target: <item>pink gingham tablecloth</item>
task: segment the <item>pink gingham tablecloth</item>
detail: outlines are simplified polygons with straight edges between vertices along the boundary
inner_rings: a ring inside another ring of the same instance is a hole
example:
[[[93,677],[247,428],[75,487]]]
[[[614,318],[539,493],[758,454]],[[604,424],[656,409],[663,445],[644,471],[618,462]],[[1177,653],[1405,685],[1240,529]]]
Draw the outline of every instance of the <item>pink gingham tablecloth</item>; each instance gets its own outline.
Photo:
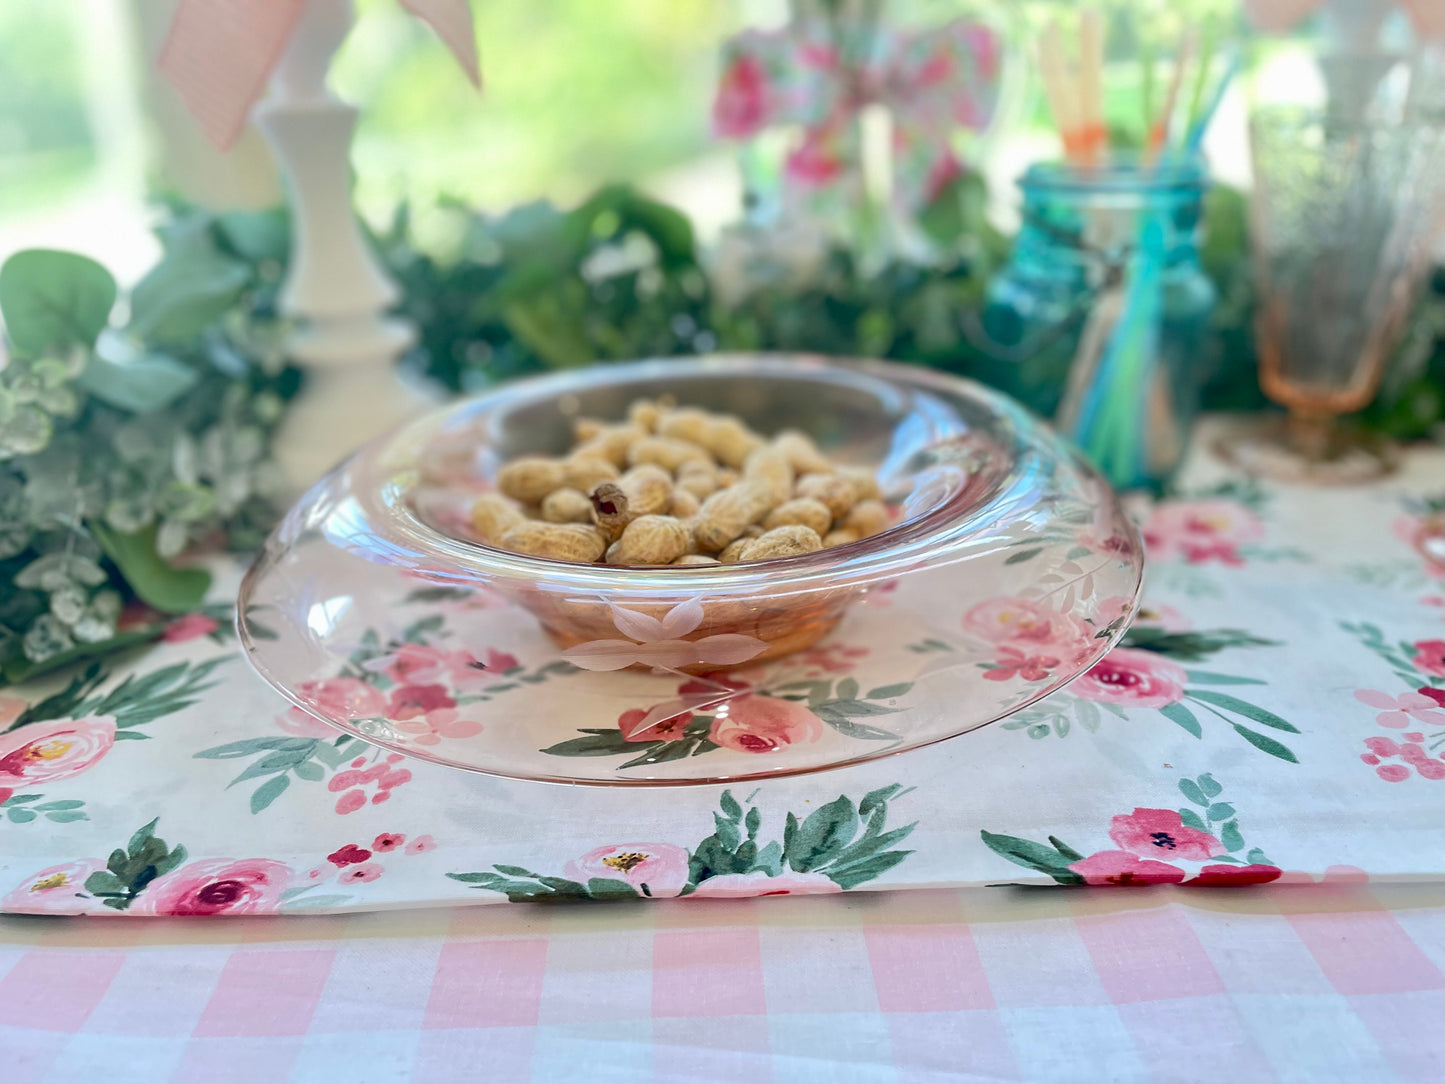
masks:
[[[789,899],[467,908],[330,916],[136,922],[0,917],[0,1079],[7,1084],[179,1084],[556,1082],[1011,1082],[1437,1084],[1445,1070],[1445,887],[1335,883],[1219,891],[1157,888],[1129,892],[941,889]]]

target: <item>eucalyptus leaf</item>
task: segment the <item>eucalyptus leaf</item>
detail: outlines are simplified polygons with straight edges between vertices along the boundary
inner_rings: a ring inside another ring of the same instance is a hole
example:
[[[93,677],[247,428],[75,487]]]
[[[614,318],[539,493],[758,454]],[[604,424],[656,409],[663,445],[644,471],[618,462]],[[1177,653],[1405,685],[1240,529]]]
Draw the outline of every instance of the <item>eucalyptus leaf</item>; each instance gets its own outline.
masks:
[[[118,291],[113,276],[96,261],[78,254],[34,248],[15,253],[0,268],[0,311],[4,317],[8,335],[18,353],[37,356],[49,349],[79,346],[90,348],[107,322]]]
[[[80,384],[87,392],[107,405],[132,413],[149,414],[164,409],[192,389],[200,379],[198,370],[161,352],[111,360],[98,354],[92,356],[80,378]],[[112,355],[123,353],[117,349]]]
[[[127,535],[99,524],[90,524],[92,533],[130,586],[141,600],[163,613],[182,614],[195,610],[202,602],[211,582],[210,574],[203,569],[177,569],[165,562],[156,550],[156,530],[153,526]]]

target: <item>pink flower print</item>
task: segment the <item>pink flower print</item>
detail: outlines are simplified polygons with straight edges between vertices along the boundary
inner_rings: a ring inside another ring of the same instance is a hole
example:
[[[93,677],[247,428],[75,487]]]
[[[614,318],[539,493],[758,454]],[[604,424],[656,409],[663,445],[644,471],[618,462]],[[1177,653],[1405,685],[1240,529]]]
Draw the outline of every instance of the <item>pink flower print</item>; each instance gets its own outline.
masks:
[[[339,868],[362,863],[366,861],[372,857],[372,852],[355,844],[347,844],[327,856],[328,861]]]
[[[1418,641],[1413,645],[1417,653],[1412,661],[1415,667],[1420,671],[1445,678],[1445,640],[1435,639]]]
[[[798,659],[812,671],[820,673],[847,673],[855,669],[859,662],[871,652],[869,648],[859,646],[853,647],[835,643],[808,649],[799,655]],[[895,587],[897,581],[890,581]]]
[[[209,635],[219,629],[219,621],[202,613],[192,613],[183,616],[167,625],[161,639],[166,642],[175,643],[183,642]]]
[[[405,835],[394,833],[382,833],[375,837],[372,844],[372,848],[375,852],[384,853],[396,850],[403,845],[406,839]]]
[[[823,734],[823,721],[802,703],[757,695],[748,695],[722,705],[715,716],[709,734],[709,740],[722,747],[748,753],[771,753],[790,745],[816,742]]]
[[[1425,690],[1393,696],[1380,690],[1361,689],[1355,691],[1355,698],[1368,706],[1381,709],[1376,717],[1378,725],[1392,729],[1404,729],[1411,725],[1412,718],[1431,726],[1445,726],[1445,712],[1435,698],[1426,694]]]
[[[452,709],[457,704],[445,687],[439,684],[422,685],[404,685],[393,691],[387,706],[387,713],[393,720],[404,720],[418,718],[440,709]]]
[[[1040,681],[1048,678],[1052,669],[1060,665],[1061,660],[1055,656],[1037,654],[1027,655],[1011,645],[1000,645],[995,667],[984,672],[983,677],[988,680],[1003,681],[1016,677],[1020,677],[1027,681]]]
[[[278,861],[258,858],[239,860],[221,858],[193,862],[152,882],[143,892],[132,910],[138,914],[168,915],[259,914],[278,910],[281,895],[294,877],[290,868]]]
[[[602,639],[578,644],[562,652],[562,657],[582,669],[593,671],[613,671],[637,664],[649,665],[657,669],[676,671],[684,667],[701,665],[722,666],[736,665],[761,653],[768,645],[760,639],[740,634],[717,634],[690,641],[681,639],[702,625],[705,613],[701,598],[694,597],[673,607],[661,618],[614,605],[610,608],[614,624],[627,639]]]
[[[436,843],[431,835],[423,835],[413,839],[405,848],[405,853],[410,856],[428,852],[436,849]]]
[[[1434,780],[1445,779],[1445,759],[1434,758],[1426,751],[1421,743],[1422,734],[1405,734],[1406,742],[1398,743],[1386,736],[1375,736],[1364,739],[1368,752],[1360,756],[1362,761],[1376,768],[1376,774],[1383,780],[1389,782],[1402,782],[1410,778],[1412,768],[1423,778]],[[1406,763],[1381,763],[1381,761],[1398,757]]]
[[[656,898],[676,897],[687,883],[689,872],[689,855],[684,848],[664,843],[630,843],[596,848],[566,866],[565,877],[584,884],[593,878],[623,880],[641,893]]]
[[[845,170],[845,164],[836,147],[836,141],[828,134],[808,129],[799,145],[792,150],[787,157],[784,169],[787,178],[803,187],[820,188],[832,183],[841,177]]]
[[[1055,639],[1053,622],[1063,616],[1035,601],[1014,597],[1000,597],[975,605],[964,615],[963,624],[966,630],[991,643],[1024,640],[1036,643],[1048,643]]]
[[[1115,648],[1074,683],[1072,689],[1075,694],[1087,700],[1116,703],[1126,707],[1159,708],[1178,702],[1183,698],[1187,677],[1182,667],[1156,653],[1132,648]]]
[[[386,713],[386,699],[380,691],[360,679],[348,676],[298,683],[297,694],[320,716],[340,722],[348,722],[355,719],[379,717]]]
[[[1100,851],[1067,867],[1084,877],[1086,884],[1127,886],[1178,883],[1185,879],[1184,871],[1167,863],[1141,858],[1127,850]]]
[[[73,913],[84,909],[83,897],[87,900],[83,884],[92,873],[105,868],[104,859],[92,858],[55,865],[30,875],[0,901],[0,911],[12,913],[40,914],[49,913]]]
[[[349,884],[368,882],[373,881],[380,877],[384,870],[382,866],[374,862],[368,862],[345,869],[337,878],[338,883]]]
[[[731,62],[722,74],[713,107],[713,128],[716,135],[730,139],[744,139],[756,134],[768,120],[769,85],[767,73],[759,58],[748,55],[739,55]]]
[[[1109,837],[1121,849],[1141,856],[1172,860],[1202,861],[1227,853],[1222,843],[1209,833],[1185,826],[1178,812],[1165,809],[1135,808],[1131,814],[1112,817]]]
[[[481,662],[487,673],[502,674],[520,667],[520,662],[516,657],[508,653],[489,648]]]
[[[314,867],[306,871],[303,877],[304,881],[308,884],[317,884],[322,883],[329,879],[333,871],[323,865]]]
[[[1422,560],[1426,574],[1436,578],[1445,579],[1445,513],[1417,517],[1403,517],[1395,522],[1395,532],[1398,538],[1413,548]]]
[[[484,728],[481,723],[460,718],[455,710],[444,708],[427,712],[420,717],[397,722],[395,726],[397,730],[413,735],[412,740],[415,744],[425,746],[438,744],[442,739],[463,739],[481,733]]]
[[[1266,864],[1236,865],[1217,864],[1203,866],[1196,875],[1184,883],[1191,886],[1208,887],[1230,887],[1269,883],[1280,878],[1283,873],[1279,867]]]
[[[1416,690],[1418,694],[1429,699],[1442,708],[1445,708],[1445,689],[1434,688],[1426,686]]]
[[[116,728],[113,716],[94,716],[77,720],[67,719],[51,720],[25,725],[0,735],[0,785],[12,789],[25,785],[53,782],[74,777],[87,770],[107,755],[114,745]]]
[[[334,810],[343,815],[357,811],[368,803],[366,788],[374,784],[377,789],[370,799],[373,804],[380,804],[389,799],[391,791],[411,780],[412,774],[408,769],[396,767],[404,758],[398,754],[389,754],[384,761],[363,769],[364,757],[353,761],[351,766],[334,774],[327,782],[328,791],[340,794]]]
[[[1096,525],[1075,532],[1075,542],[1095,553],[1114,557],[1125,561],[1133,555],[1135,546],[1131,538],[1125,534],[1113,529],[1111,525]]]
[[[1213,499],[1164,501],[1155,505],[1142,530],[1149,556],[1156,560],[1176,560],[1181,558],[1195,564],[1216,560],[1229,565],[1242,565],[1243,561],[1236,550],[1239,544],[1260,540],[1264,535],[1264,525],[1257,515],[1240,503],[1222,498]]]
[[[827,894],[841,892],[842,887],[821,873],[785,871],[778,876],[770,876],[761,870],[743,874],[723,874],[703,879],[686,898],[744,898],[779,895]]]
[[[659,740],[674,740],[681,737],[685,728],[693,719],[693,715],[683,707],[680,701],[672,701],[665,705],[655,705],[651,708],[628,709],[618,717],[618,727],[623,739],[629,742],[649,742]]]

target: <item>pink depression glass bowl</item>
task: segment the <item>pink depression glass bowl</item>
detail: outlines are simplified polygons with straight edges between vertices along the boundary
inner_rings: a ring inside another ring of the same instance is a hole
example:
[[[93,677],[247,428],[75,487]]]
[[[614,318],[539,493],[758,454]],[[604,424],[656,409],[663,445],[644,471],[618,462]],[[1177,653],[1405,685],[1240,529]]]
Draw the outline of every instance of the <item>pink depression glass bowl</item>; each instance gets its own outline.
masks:
[[[400,752],[472,770],[531,779],[609,784],[703,783],[788,774],[848,764],[950,737],[1018,710],[1082,673],[1119,640],[1137,599],[1143,564],[1138,536],[1105,482],[1045,426],[1008,398],[963,380],[908,366],[790,354],[637,362],[532,379],[447,406],[360,450],[314,486],[276,529],[242,583],[237,626],[252,665],[293,703],[329,723]],[[631,400],[666,394],[680,403],[738,415],[760,432],[802,428],[837,462],[873,468],[900,520],[881,535],[800,557],[719,567],[631,568],[559,562],[497,550],[471,538],[467,510],[503,462],[520,454],[565,452],[575,416],[621,419]],[[990,669],[1029,676],[1002,681]]]

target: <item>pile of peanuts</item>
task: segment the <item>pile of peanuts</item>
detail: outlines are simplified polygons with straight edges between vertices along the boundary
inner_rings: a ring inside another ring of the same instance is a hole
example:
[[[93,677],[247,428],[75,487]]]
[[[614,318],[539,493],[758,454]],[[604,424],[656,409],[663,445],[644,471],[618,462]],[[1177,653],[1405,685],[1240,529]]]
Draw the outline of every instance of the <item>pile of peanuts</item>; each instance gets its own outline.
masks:
[[[573,424],[577,445],[563,458],[524,456],[502,465],[495,480],[500,492],[479,496],[472,507],[472,524],[483,540],[509,551],[564,561],[634,566],[706,566],[794,556],[859,540],[884,530],[891,520],[874,475],[866,470],[834,466],[805,434],[788,430],[766,440],[734,417],[649,399],[632,403],[626,422],[615,425],[584,418]]]

